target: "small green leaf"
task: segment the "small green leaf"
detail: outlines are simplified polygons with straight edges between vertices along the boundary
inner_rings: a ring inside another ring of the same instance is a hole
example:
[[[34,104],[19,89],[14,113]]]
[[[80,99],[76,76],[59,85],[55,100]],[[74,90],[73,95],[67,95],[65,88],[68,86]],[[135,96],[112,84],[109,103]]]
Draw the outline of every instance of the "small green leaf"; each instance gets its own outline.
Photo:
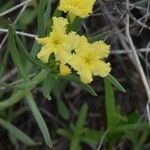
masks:
[[[72,31],[76,31],[80,29],[82,23],[82,19],[78,17],[75,17],[74,21],[73,22],[69,24],[68,30],[69,32]]]
[[[93,43],[94,42],[99,40],[103,40],[107,37],[110,32],[104,32],[102,33],[101,33],[91,37],[88,37],[89,42]]]
[[[43,91],[42,89],[43,93],[43,94],[46,99],[51,100],[51,96],[50,95],[55,85],[56,79],[54,78],[55,77],[50,74],[48,74],[46,78],[44,80],[43,87]]]
[[[69,118],[69,111],[67,107],[61,98],[57,99],[59,98],[55,98],[58,100],[56,100],[57,106],[58,111],[61,116],[65,119],[68,120]],[[56,96],[56,95],[55,94],[55,96]]]
[[[20,50],[23,54],[31,63],[35,64],[40,67],[43,68],[47,68],[50,66],[45,66],[47,65],[38,60],[34,57],[31,56],[31,55],[26,49],[20,39],[16,33],[15,32],[15,37],[17,45]]]
[[[37,145],[37,143],[33,141],[33,140],[20,130],[14,126],[14,125],[7,121],[1,118],[0,119],[0,126],[1,126],[7,130],[12,134],[13,134],[14,137],[19,140],[23,143],[27,145],[34,146],[32,145]]]
[[[88,109],[88,105],[87,104],[83,104],[83,105],[80,110],[79,116],[76,123],[76,132],[81,131],[83,128],[85,124],[86,120],[87,113]]]
[[[56,17],[60,17],[62,15],[62,11],[60,11],[57,7],[56,10],[54,12],[53,16]]]
[[[110,74],[104,78],[106,79],[111,83],[118,89],[123,92],[127,92],[126,91],[122,85],[115,79],[115,77]]]
[[[62,136],[63,136],[69,140],[73,139],[72,138],[72,134],[69,130],[61,128],[60,127],[57,131],[58,134]]]
[[[78,84],[84,89],[94,96],[98,96],[97,95],[95,91],[90,85],[86,84],[84,84],[84,83],[80,81],[79,77],[78,77],[74,75],[70,75],[65,78],[66,80],[74,82]]]
[[[91,129],[87,129],[86,131],[85,129],[84,137],[81,138],[85,139],[89,139],[87,140],[92,142],[94,142],[92,141],[99,142],[102,137],[104,133],[105,132],[99,131],[98,131]]]

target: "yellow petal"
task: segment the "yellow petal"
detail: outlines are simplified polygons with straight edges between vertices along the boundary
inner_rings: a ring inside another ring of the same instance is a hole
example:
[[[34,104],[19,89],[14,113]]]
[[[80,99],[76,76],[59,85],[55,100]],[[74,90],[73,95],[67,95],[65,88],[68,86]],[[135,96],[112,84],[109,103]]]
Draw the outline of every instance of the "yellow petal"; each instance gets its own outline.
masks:
[[[63,76],[67,75],[71,73],[71,69],[66,65],[60,64],[59,68],[60,70],[60,74]]]
[[[93,80],[92,76],[92,72],[88,69],[86,68],[81,69],[83,70],[78,71],[78,73],[80,76],[81,81],[84,83],[89,83]]]
[[[53,30],[54,31],[60,33],[66,33],[66,27],[68,23],[67,19],[63,18],[64,17],[60,17],[56,18],[58,17],[53,17],[53,28],[52,26]]]
[[[100,76],[101,77],[105,77],[109,74],[111,70],[110,63],[106,63],[100,60],[96,61],[98,62],[95,62],[93,70],[93,74],[96,75]]]
[[[92,44],[92,48],[94,48],[94,49],[97,54],[97,55],[99,58],[103,58],[108,57],[108,56],[110,52],[110,46],[106,44],[102,41],[97,41],[93,43]]]
[[[53,51],[48,47],[47,46],[43,46],[40,51],[37,55],[38,60],[39,59],[45,63],[47,63],[50,55]]]
[[[38,43],[42,45],[47,45],[45,44],[49,43],[49,37],[46,37],[42,38],[35,38]]]

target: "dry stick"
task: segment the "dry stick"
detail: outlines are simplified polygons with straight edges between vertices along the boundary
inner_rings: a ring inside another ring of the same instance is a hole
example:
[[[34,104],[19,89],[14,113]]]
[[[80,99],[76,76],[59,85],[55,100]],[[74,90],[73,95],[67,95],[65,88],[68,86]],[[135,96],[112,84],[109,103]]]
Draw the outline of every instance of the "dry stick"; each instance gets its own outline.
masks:
[[[21,3],[16,5],[16,6],[13,7],[1,13],[0,12],[0,17],[1,17],[19,8],[27,4],[33,0],[28,0],[26,1]]]
[[[24,32],[16,31],[16,34],[28,37],[35,38],[37,35],[29,33]],[[0,28],[0,32],[8,33],[8,29]]]
[[[146,53],[145,59],[147,60],[145,60],[146,66],[146,70],[148,83],[150,86],[150,79],[149,68],[150,70],[149,65],[148,56],[149,52],[147,50]],[[147,45],[147,49],[150,48],[150,40]]]
[[[140,60],[136,51],[136,49],[132,40],[130,33],[130,26],[129,28],[130,22],[129,17],[129,13],[127,13],[126,16],[126,36],[128,37],[129,43],[130,46],[133,52],[133,54],[135,58],[135,60],[137,64],[137,68],[141,76],[146,92],[148,99],[147,108],[146,106],[147,110],[147,115],[149,123],[150,123],[150,111],[149,107],[150,101],[150,89],[145,75],[141,64]],[[126,6],[128,10],[129,8],[129,0],[126,0]]]
[[[111,55],[121,55],[131,53],[132,55],[132,50],[131,49],[127,51],[123,50],[124,49],[117,50],[113,49],[115,50],[111,50]],[[24,36],[31,38],[33,38],[37,37],[37,35],[29,33],[17,31],[16,30],[16,34]],[[141,48],[139,49],[135,50],[139,53],[150,52],[150,48]],[[8,29],[6,29],[0,28],[0,32],[8,33]]]
[[[13,25],[15,25],[21,16],[22,14],[25,10],[29,2],[32,0],[28,1],[30,0],[27,1],[28,3],[25,3],[24,6],[19,13],[14,22]],[[2,41],[0,45],[0,49],[1,49],[6,40],[8,35],[6,34]]]
[[[144,22],[146,25],[146,22],[147,20],[150,7],[150,1],[148,0],[147,1],[147,5],[146,14]],[[142,33],[140,32],[142,32],[144,27],[142,25],[142,27],[138,35]]]
[[[11,70],[5,75],[1,78],[1,81],[4,82],[11,78],[12,76],[16,74],[17,70],[18,69],[14,68]]]

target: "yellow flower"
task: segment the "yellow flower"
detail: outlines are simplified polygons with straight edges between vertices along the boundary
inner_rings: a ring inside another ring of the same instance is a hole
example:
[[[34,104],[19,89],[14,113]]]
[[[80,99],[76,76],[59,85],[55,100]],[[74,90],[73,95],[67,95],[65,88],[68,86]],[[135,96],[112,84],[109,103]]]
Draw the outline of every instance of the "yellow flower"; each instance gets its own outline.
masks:
[[[92,9],[94,4],[96,0],[60,0],[60,4],[59,9],[65,12],[69,12],[68,11],[72,13],[77,16],[82,17],[80,18],[84,18],[88,16],[89,16],[90,13],[92,13]]]
[[[60,73],[60,75],[64,76],[70,74],[71,73],[71,69],[66,65],[62,64],[61,63],[59,67]]]
[[[92,75],[104,77],[108,75],[111,69],[110,64],[111,63],[105,63],[103,60],[103,58],[107,56],[109,52],[109,46],[108,46],[103,42],[100,41],[96,43],[91,44],[87,41],[86,37],[82,36],[81,38],[80,36],[80,45],[76,51],[76,54],[74,54],[68,63],[69,64],[71,65],[74,70],[76,70],[80,77],[82,82],[86,83],[90,83],[93,80]]]
[[[66,60],[70,58],[72,47],[75,44],[73,43],[72,45],[72,41],[74,37],[74,40],[78,38],[75,38],[75,33],[73,32],[69,33],[71,34],[66,34],[66,29],[67,23],[68,25],[67,19],[65,19],[61,17],[58,18],[54,17],[53,20],[53,25],[52,29],[53,29],[51,33],[50,33],[48,37],[40,38],[36,38],[37,42],[42,45],[42,47],[40,51],[37,55],[38,58],[44,62],[47,63],[50,55],[52,53],[54,53],[57,61],[58,59],[60,62],[65,64]]]

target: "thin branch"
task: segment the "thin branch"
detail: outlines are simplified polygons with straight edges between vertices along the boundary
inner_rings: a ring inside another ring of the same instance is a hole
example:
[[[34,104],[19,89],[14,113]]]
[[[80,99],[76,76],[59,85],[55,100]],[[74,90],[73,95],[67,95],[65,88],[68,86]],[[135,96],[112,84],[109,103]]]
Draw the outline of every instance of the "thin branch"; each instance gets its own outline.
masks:
[[[1,13],[0,12],[0,17],[1,17],[19,8],[27,4],[33,0],[28,0],[23,2],[19,4],[18,4],[15,6]]]
[[[26,4],[25,4],[17,16],[13,24],[14,25],[15,25],[21,16],[23,12],[24,12],[26,8],[28,3]],[[1,49],[6,40],[8,35],[6,34],[2,41],[0,45],[0,49]]]
[[[136,51],[136,49],[132,40],[130,33],[130,26],[129,13],[127,13],[126,16],[126,35],[128,38],[130,47],[131,47],[133,54],[135,58],[135,60],[137,64],[137,68],[141,76],[146,92],[148,98],[147,113],[149,114],[147,114],[149,122],[150,124],[150,119],[149,106],[148,108],[150,101],[150,90],[145,74],[141,64],[140,60]],[[129,0],[126,0],[126,5],[128,11],[129,9]]]
[[[17,31],[15,32],[19,35],[20,35],[28,37],[35,38],[37,35],[29,33]],[[8,33],[8,29],[0,28],[0,32]]]
[[[111,50],[111,54],[116,55],[130,54],[128,53],[132,54],[133,52],[131,49],[127,51],[125,50]],[[139,49],[136,49],[137,53],[143,53],[150,52],[150,48],[143,48]]]

